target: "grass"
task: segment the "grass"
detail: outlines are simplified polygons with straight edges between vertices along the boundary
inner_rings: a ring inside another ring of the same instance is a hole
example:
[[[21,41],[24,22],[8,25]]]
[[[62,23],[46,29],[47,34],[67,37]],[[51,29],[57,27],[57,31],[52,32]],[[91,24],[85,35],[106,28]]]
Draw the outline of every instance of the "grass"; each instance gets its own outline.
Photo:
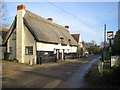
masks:
[[[99,85],[104,87],[113,88],[120,88],[120,65],[119,67],[109,68],[104,68],[103,73],[103,75],[101,76],[97,68],[94,68],[90,70],[86,76],[86,79],[88,83],[95,85]]]
[[[110,60],[104,60],[104,62],[110,62]]]
[[[18,60],[16,59],[10,59],[8,60],[4,60],[7,61],[14,62],[18,62]]]

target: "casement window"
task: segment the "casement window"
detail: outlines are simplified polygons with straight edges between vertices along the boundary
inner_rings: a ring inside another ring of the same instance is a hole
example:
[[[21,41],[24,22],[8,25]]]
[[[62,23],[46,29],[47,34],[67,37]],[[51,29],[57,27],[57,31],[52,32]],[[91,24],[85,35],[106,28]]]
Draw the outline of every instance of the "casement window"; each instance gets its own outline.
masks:
[[[60,38],[61,44],[62,46],[66,46],[64,43],[64,38],[62,37]]]
[[[12,47],[9,47],[9,52],[12,53]]]
[[[33,55],[33,46],[26,46],[25,49],[25,54],[28,55]]]

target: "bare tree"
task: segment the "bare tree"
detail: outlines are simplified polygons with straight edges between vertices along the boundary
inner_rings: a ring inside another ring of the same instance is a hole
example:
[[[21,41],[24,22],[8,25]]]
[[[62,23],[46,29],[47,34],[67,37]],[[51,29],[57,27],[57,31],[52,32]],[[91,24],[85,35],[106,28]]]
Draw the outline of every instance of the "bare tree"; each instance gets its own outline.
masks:
[[[105,44],[107,48],[109,45],[109,43],[107,42],[103,43],[105,42],[101,42],[100,47],[103,48],[105,47]]]
[[[91,42],[93,45],[94,47],[96,44],[95,40],[92,40]]]
[[[5,22],[7,19],[7,12],[5,3],[2,1],[0,1],[0,27],[5,28],[7,28],[11,25],[5,24],[4,25],[3,20]]]
[[[5,8],[5,4],[1,1],[0,2],[0,18],[3,20],[5,20],[6,12]]]

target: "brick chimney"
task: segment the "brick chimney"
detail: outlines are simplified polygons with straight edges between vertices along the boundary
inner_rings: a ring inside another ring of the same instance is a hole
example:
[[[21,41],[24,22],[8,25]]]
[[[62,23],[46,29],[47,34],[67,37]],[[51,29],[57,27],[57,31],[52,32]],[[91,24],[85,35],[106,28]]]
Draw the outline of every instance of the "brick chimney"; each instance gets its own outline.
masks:
[[[25,11],[25,5],[18,5],[17,7],[17,11],[18,10],[24,9]]]
[[[47,20],[51,21],[52,22],[53,22],[53,18],[48,18]]]
[[[26,12],[25,7],[25,5],[18,5],[17,8],[17,16],[16,29],[16,59],[20,60],[19,61],[19,62],[24,63],[24,56],[25,52],[24,41],[24,25],[23,18]]]

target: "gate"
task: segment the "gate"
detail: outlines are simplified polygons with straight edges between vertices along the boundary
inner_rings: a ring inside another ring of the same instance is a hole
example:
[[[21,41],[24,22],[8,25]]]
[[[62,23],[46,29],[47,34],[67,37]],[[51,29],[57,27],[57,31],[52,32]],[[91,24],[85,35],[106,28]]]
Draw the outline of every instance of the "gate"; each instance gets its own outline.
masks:
[[[53,51],[48,52],[46,51],[37,51],[37,64],[39,64],[51,62],[56,62],[56,53],[55,55]]]

